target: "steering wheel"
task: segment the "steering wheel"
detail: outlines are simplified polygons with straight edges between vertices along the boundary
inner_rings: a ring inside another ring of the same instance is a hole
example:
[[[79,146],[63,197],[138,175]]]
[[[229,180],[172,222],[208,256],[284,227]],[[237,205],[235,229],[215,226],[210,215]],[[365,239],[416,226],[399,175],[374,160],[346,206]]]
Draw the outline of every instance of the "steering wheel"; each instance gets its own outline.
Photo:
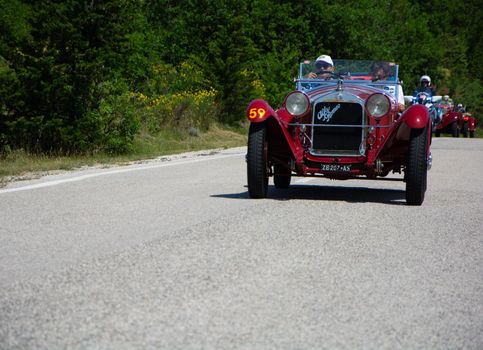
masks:
[[[318,71],[316,74],[318,79],[326,79],[335,78],[339,78],[339,76],[338,74],[333,72],[334,71],[321,70],[323,71]],[[322,77],[319,75],[329,75],[331,76]]]

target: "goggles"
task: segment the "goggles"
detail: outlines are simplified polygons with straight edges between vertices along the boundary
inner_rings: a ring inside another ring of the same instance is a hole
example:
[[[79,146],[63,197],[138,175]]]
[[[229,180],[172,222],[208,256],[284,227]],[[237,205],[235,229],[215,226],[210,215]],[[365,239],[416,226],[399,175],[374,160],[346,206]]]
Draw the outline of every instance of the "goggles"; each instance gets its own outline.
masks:
[[[318,69],[326,69],[332,66],[331,64],[321,61],[317,61],[316,63],[315,61],[315,67]]]

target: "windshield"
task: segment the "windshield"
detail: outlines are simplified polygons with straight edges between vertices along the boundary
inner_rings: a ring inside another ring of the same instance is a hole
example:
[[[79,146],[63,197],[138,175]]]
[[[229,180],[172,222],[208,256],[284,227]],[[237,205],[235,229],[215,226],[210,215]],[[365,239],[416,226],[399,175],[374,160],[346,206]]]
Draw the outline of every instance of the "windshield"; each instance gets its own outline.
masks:
[[[300,64],[299,77],[300,80],[306,80],[311,72],[315,73],[317,77],[310,80],[315,81],[327,81],[340,79],[362,83],[383,82],[398,82],[398,65],[392,62],[382,61],[356,60],[333,60],[334,66],[334,71],[330,72],[321,68],[317,68],[315,62],[306,60]]]

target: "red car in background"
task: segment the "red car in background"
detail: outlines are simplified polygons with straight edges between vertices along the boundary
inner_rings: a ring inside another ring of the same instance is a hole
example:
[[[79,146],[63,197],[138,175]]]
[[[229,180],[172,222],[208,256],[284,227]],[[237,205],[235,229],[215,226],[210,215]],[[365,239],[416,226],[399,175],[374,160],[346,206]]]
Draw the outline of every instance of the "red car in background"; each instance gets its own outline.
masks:
[[[460,132],[461,120],[463,119],[463,115],[460,111],[455,111],[450,105],[446,104],[436,104],[436,107],[442,109],[442,118],[441,122],[436,125],[435,130],[435,136],[438,137],[443,133],[449,133],[454,137],[458,137]]]
[[[459,128],[460,132],[463,136],[464,137],[468,137],[472,138],[474,137],[475,129],[475,119],[472,115],[471,113],[466,112],[462,114],[462,117],[459,122]]]
[[[464,109],[453,109],[452,105],[448,104],[441,103],[435,105],[442,110],[442,118],[441,122],[436,125],[435,130],[435,136],[438,137],[443,133],[448,133],[455,137],[459,137],[461,133],[462,137],[467,137],[474,138],[476,120],[472,115],[472,114],[464,111]]]

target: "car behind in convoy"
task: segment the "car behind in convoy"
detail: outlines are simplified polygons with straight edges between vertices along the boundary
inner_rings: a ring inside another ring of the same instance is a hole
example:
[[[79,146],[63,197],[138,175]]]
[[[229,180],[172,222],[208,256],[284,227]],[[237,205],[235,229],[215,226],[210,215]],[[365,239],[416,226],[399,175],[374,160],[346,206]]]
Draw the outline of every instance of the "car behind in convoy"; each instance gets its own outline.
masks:
[[[460,126],[462,118],[462,113],[453,109],[451,106],[440,104],[436,106],[442,110],[442,117],[440,122],[435,126],[434,131],[435,136],[438,137],[443,133],[447,133],[452,135],[454,137],[459,137],[460,131]]]
[[[373,61],[334,60],[335,71],[330,73],[330,79],[306,79],[307,74],[315,69],[314,62],[306,61],[300,64],[295,90],[287,94],[280,109],[272,108],[266,101],[259,99],[251,101],[246,111],[250,123],[247,158],[248,194],[253,198],[263,198],[267,196],[269,177],[273,177],[275,188],[286,188],[290,186],[292,176],[318,176],[336,180],[357,179],[384,179],[391,173],[404,173],[404,177],[398,178],[406,183],[406,202],[410,205],[421,205],[424,200],[427,184],[427,172],[431,165],[431,120],[426,106],[415,104],[400,112],[396,96],[399,84],[397,64],[386,62],[391,68],[391,76],[382,81],[373,81],[369,73]]]
[[[475,132],[475,128],[476,120],[472,115],[471,113],[466,112],[462,114],[462,117],[459,126],[460,134],[464,136],[462,137],[467,137],[474,138]]]
[[[463,107],[459,108],[450,103],[441,100],[441,96],[436,96],[432,99],[436,100],[435,106],[441,113],[442,117],[434,127],[433,130],[436,137],[440,137],[441,134],[448,133],[454,137],[458,137],[460,136],[473,138],[475,133],[475,119],[471,113],[465,111]]]

